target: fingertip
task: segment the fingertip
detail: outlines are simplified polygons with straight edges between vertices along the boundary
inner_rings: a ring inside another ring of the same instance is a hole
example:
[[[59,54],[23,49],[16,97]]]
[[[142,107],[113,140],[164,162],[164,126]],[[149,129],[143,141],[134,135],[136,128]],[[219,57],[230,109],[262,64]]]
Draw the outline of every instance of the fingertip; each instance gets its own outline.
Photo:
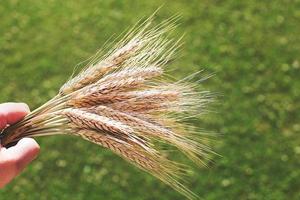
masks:
[[[25,103],[16,103],[19,104],[20,108],[22,108],[24,113],[28,114],[30,111],[30,110],[29,106]]]
[[[23,103],[3,103],[1,104],[0,105],[0,129],[1,129],[5,128],[7,124],[11,124],[15,123],[25,117],[30,111],[29,107],[27,104]]]
[[[40,150],[40,146],[39,145],[34,139],[30,138],[24,138],[22,139],[18,142],[16,146],[20,148],[21,149],[25,150],[26,154],[31,157],[35,158],[37,154],[38,154]]]
[[[10,107],[12,107],[14,108],[11,108],[11,112],[15,112],[19,114],[19,116],[23,118],[25,116],[29,113],[30,113],[30,109],[28,105],[25,103],[10,103]]]
[[[27,165],[34,160],[37,156],[40,150],[40,148],[38,144],[34,139],[30,138],[23,138],[14,146],[12,147],[7,149],[7,151],[13,159],[15,162],[16,171],[19,172],[23,169],[24,169],[26,165]]]

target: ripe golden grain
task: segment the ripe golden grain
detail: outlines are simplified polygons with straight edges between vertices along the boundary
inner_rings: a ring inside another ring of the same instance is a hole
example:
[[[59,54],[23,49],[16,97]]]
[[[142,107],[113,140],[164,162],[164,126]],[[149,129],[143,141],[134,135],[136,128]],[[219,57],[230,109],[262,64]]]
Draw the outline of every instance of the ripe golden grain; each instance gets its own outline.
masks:
[[[183,194],[190,199],[198,198],[180,182],[186,169],[182,165],[168,159],[161,148],[161,143],[173,145],[198,164],[205,164],[205,161],[213,151],[200,138],[204,136],[195,134],[191,125],[183,124],[182,119],[203,113],[205,107],[212,99],[208,92],[196,92],[195,84],[182,81],[171,83],[157,78],[163,74],[163,66],[169,62],[178,46],[178,42],[168,39],[165,35],[175,26],[172,19],[166,21],[157,26],[151,26],[152,17],[132,30],[113,48],[107,54],[95,57],[82,72],[65,83],[59,91],[58,95],[31,113],[21,121],[14,125],[7,128],[0,134],[1,144],[5,146],[24,137],[33,137],[60,134],[67,134],[80,136],[85,139],[109,149],[138,167],[150,173]]]

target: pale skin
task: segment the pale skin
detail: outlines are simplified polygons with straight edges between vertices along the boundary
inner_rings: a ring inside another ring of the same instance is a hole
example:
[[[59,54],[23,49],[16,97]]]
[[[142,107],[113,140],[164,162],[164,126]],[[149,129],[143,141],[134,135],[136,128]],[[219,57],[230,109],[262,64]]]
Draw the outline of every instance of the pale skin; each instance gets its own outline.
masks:
[[[16,145],[9,148],[2,147],[0,143],[0,188],[2,188],[15,178],[15,177],[19,175],[24,168],[32,161],[36,158],[39,152],[40,147],[34,139],[28,138],[24,138],[19,141]],[[17,122],[30,112],[29,108],[26,104],[22,103],[4,103],[0,105],[0,130],[4,129],[4,128]]]

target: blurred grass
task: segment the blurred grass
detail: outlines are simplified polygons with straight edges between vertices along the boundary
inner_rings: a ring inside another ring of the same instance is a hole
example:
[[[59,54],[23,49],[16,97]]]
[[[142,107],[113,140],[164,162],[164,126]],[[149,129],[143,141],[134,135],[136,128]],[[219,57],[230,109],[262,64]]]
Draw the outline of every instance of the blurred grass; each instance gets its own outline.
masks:
[[[262,1],[257,0],[241,1],[228,0],[224,1],[190,0],[148,1],[92,0],[66,1],[3,0],[0,5],[0,102],[13,101],[25,101],[33,108],[41,104],[54,95],[72,72],[75,65],[90,56],[113,34],[117,35],[122,31],[131,26],[140,18],[149,15],[161,5],[165,4],[158,14],[157,22],[178,13],[182,15],[181,23],[177,31],[178,35],[186,33],[184,46],[179,59],[171,65],[178,67],[171,73],[179,78],[202,69],[211,72],[216,72],[216,76],[205,82],[204,86],[212,91],[220,92],[224,95],[214,109],[218,113],[212,113],[203,118],[198,126],[207,130],[222,133],[221,141],[215,148],[224,158],[215,158],[215,163],[208,169],[197,169],[191,180],[190,188],[205,199],[300,199],[300,117],[299,113],[300,103],[300,0]],[[4,189],[0,191],[0,199],[116,199],[146,200],[155,199],[168,200],[183,199],[183,197],[154,178],[136,169],[108,151],[74,137],[50,137],[38,139],[42,149],[40,156],[24,173]]]

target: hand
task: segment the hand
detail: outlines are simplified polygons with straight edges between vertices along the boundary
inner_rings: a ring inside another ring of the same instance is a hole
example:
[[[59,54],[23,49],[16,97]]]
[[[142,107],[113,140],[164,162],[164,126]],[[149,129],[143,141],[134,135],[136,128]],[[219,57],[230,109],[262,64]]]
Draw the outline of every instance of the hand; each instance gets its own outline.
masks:
[[[35,158],[39,152],[39,146],[36,141],[30,138],[24,138],[19,141],[15,146],[8,148],[2,147],[0,143],[0,188],[4,187],[8,183],[22,171],[31,161],[35,159]],[[29,113],[29,108],[26,104],[22,103],[4,103],[0,105],[0,130],[4,129],[8,125],[14,124],[15,123],[22,119],[25,115]]]

